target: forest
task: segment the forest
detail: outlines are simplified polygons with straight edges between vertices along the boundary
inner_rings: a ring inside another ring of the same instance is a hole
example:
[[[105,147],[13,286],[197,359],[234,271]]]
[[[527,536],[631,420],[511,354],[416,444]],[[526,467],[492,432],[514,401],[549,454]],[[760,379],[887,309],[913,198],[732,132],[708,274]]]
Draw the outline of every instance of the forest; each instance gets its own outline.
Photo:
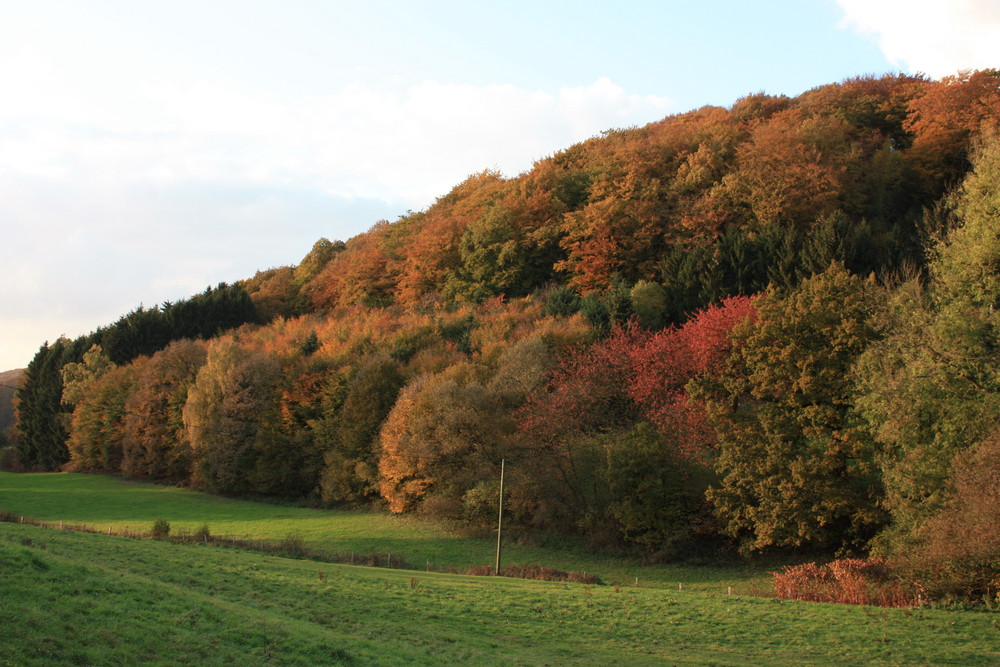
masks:
[[[1000,593],[1000,169],[1000,70],[984,70],[938,79],[897,74],[854,78],[790,97],[751,93],[728,108],[704,107],[642,127],[612,130],[543,159],[513,178],[489,170],[472,175],[426,209],[377,224],[347,242],[320,239],[297,266],[277,267],[176,303],[136,310],[86,336],[41,345],[15,398],[16,428],[0,459],[3,469],[97,472],[194,487],[223,495],[278,498],[322,506],[376,507],[487,526],[495,519],[501,461],[505,461],[507,516],[525,536],[544,531],[582,535],[594,546],[657,560],[783,552],[886,557],[933,593],[975,599]]]

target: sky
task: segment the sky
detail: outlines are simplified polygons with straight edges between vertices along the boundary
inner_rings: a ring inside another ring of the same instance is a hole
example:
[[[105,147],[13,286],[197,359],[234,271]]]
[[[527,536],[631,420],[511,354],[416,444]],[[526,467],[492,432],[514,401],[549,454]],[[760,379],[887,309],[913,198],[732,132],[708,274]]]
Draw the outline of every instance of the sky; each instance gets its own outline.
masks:
[[[609,129],[638,126],[709,104],[728,107],[746,93],[794,94],[856,75],[907,72],[942,78],[963,69],[1000,67],[1000,4],[994,0],[769,0],[631,1],[276,0],[118,1],[0,0],[0,267],[0,370],[24,367],[44,341],[83,335],[135,308],[179,300],[222,281],[233,282],[270,267],[297,264],[320,237],[346,240],[385,220],[424,209],[469,175],[490,168],[515,177],[538,160]]]

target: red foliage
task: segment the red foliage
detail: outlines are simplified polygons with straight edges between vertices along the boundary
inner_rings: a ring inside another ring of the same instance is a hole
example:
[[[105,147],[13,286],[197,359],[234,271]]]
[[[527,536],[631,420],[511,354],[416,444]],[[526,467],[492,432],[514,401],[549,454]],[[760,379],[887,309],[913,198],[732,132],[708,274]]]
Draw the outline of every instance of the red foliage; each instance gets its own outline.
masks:
[[[905,583],[894,577],[890,565],[886,559],[870,558],[866,559],[842,559],[823,565],[808,563],[797,566],[786,566],[782,573],[772,573],[775,596],[780,598],[822,602],[890,607],[908,607],[920,605],[923,601],[922,588],[917,583]]]
[[[753,316],[755,311],[751,298],[739,296],[726,299],[719,305],[709,306],[679,328],[672,328],[653,335],[630,351],[631,375],[628,385],[628,393],[645,415],[661,432],[674,436],[681,452],[689,456],[703,454],[710,450],[714,442],[714,434],[706,421],[703,405],[688,396],[684,388],[690,380],[700,375],[714,372],[730,352],[729,331],[742,319]]]
[[[552,373],[545,389],[531,394],[516,415],[519,428],[522,432],[529,433],[544,442],[552,443],[567,433],[595,431],[627,419],[630,412],[624,389],[629,382],[630,368],[628,352],[634,345],[630,342],[635,334],[632,330],[617,329],[607,341],[589,346],[577,347],[562,358]]]
[[[733,297],[702,311],[683,326],[651,334],[637,327],[616,328],[606,340],[587,347],[578,348],[563,358],[551,374],[545,390],[532,394],[517,415],[519,428],[542,442],[553,443],[569,433],[598,431],[628,421],[637,411],[675,441],[681,454],[695,457],[705,455],[714,446],[714,434],[706,420],[703,406],[688,396],[684,388],[690,380],[700,375],[713,372],[725,359],[730,349],[729,333],[735,324],[755,312],[750,297]]]

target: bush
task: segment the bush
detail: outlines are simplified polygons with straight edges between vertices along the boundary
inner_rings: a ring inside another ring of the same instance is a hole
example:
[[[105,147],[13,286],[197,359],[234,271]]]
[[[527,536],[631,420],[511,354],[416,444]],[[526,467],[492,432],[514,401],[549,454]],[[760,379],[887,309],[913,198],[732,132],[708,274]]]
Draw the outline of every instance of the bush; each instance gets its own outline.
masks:
[[[161,518],[162,519],[156,519],[153,524],[150,533],[151,537],[159,539],[166,538],[170,532],[170,525],[166,520]]]
[[[811,563],[795,566],[785,566],[782,573],[772,573],[774,594],[780,598],[822,602],[890,607],[916,606],[923,601],[923,589],[916,583],[905,583],[896,576],[887,560],[882,558],[864,559],[840,559],[824,565]]]
[[[202,524],[199,528],[197,528],[193,535],[196,539],[203,541],[207,543],[211,536],[209,528],[207,524]]]
[[[544,311],[546,315],[567,317],[579,311],[581,306],[581,301],[578,295],[571,288],[561,285],[553,288],[543,293],[544,305]]]
[[[304,538],[300,534],[294,533],[290,533],[278,544],[278,551],[287,556],[294,558],[302,558],[306,555],[306,550]]]

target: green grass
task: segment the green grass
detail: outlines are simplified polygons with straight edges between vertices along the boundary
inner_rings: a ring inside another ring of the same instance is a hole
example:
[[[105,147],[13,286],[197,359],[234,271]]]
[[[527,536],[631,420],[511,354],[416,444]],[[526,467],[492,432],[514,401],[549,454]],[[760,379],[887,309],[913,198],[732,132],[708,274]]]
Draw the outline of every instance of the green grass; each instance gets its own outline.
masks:
[[[446,571],[450,568],[462,571],[473,565],[492,564],[495,560],[496,539],[474,539],[449,530],[438,522],[371,512],[324,510],[229,499],[181,488],[131,482],[108,476],[58,473],[38,474],[0,473],[0,510],[44,521],[86,525],[97,530],[148,532],[156,519],[167,519],[173,533],[194,530],[207,523],[212,535],[277,542],[293,534],[303,537],[307,548],[346,556],[350,554],[387,553],[407,561],[416,568]],[[564,570],[598,574],[605,582],[620,581],[645,586],[677,588],[679,583],[693,590],[725,591],[732,585],[737,592],[747,592],[768,579],[764,567],[711,567],[655,566],[596,555],[569,543],[558,548],[504,544],[503,563],[537,564]]]
[[[999,661],[996,614],[926,610],[888,610],[650,589],[562,584],[320,564],[210,546],[122,538],[0,523],[0,663],[13,665],[88,664],[341,664],[795,664],[942,664],[987,665]]]
[[[212,545],[143,540],[0,522],[0,665],[103,664],[379,664],[512,664],[991,665],[1000,662],[1000,615],[984,611],[898,610],[805,603],[724,593],[730,582],[738,593],[762,573],[751,569],[647,566],[595,557],[578,548],[506,547],[506,562],[532,562],[562,569],[584,570],[642,586],[591,586],[360,567],[291,559]],[[109,477],[60,474],[24,475],[0,474],[0,510],[50,522],[147,532],[158,517],[170,522],[173,533],[209,524],[213,534],[279,541],[290,534],[302,535],[309,547],[344,552],[394,551],[420,564],[425,553],[436,564],[460,568],[493,560],[493,541],[466,539],[430,522],[371,513],[324,511],[219,498],[182,489],[132,483]]]

